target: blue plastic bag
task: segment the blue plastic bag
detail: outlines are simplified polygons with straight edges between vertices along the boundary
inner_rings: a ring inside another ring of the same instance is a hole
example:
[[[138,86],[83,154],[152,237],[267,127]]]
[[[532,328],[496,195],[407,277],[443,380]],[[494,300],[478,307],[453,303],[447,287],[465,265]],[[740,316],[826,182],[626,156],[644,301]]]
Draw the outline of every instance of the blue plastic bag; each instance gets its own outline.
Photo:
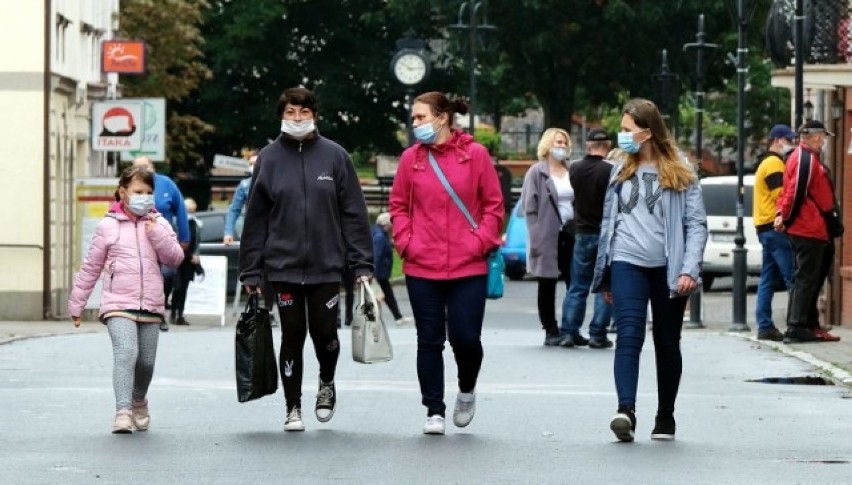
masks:
[[[487,299],[498,299],[502,298],[504,291],[504,272],[505,264],[502,254],[499,250],[495,250],[490,253],[487,261],[488,263],[487,288]]]

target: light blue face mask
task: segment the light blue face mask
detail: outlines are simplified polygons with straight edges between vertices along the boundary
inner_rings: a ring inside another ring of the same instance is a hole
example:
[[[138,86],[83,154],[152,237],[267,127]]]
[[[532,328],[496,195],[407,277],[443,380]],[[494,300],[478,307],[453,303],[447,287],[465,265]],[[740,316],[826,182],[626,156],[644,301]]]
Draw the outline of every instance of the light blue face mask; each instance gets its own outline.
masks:
[[[132,213],[138,216],[143,216],[152,210],[155,204],[153,195],[149,195],[130,195],[127,207]]]
[[[435,131],[432,123],[425,123],[421,125],[413,128],[413,133],[415,138],[419,141],[425,144],[432,144],[437,137],[437,133]]]
[[[634,154],[639,152],[641,147],[641,143],[636,142],[634,139],[634,132],[620,132],[617,134],[618,140],[618,144],[621,149],[625,152],[630,154]]]

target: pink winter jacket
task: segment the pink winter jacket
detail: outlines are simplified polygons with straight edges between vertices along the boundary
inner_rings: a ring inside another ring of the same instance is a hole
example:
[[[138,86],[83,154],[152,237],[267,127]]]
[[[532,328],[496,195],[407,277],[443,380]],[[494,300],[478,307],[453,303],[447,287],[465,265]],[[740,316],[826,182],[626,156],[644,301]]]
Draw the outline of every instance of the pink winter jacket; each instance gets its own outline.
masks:
[[[74,287],[69,298],[68,310],[71,317],[79,317],[99,277],[103,274],[103,285],[99,318],[110,312],[132,310],[141,310],[161,315],[165,314],[163,283],[160,267],[161,263],[171,267],[178,267],[184,258],[184,253],[170,224],[155,211],[134,221],[123,210],[120,202],[116,202],[98,225],[87,255],[76,277]],[[146,231],[146,222],[150,220],[155,220],[156,224],[151,231]]]
[[[395,245],[403,260],[403,272],[407,275],[424,278],[442,280],[487,274],[487,254],[501,244],[500,234],[504,213],[502,190],[491,158],[485,147],[473,141],[470,135],[454,130],[447,142],[436,146],[417,143],[403,152],[396,174],[389,201]],[[454,190],[479,226],[475,231],[447,192],[430,164],[427,150],[431,150],[439,166]]]

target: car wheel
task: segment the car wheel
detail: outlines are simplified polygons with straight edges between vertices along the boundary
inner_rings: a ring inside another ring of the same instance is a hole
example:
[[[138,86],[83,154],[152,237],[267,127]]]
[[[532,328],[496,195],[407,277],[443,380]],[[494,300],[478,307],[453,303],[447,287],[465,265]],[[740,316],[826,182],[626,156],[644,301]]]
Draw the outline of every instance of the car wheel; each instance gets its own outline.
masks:
[[[715,277],[715,275],[704,275],[702,276],[703,284],[703,288],[706,292],[707,291],[711,290]]]
[[[525,274],[525,268],[518,266],[507,266],[505,269],[505,275],[511,280],[521,280]]]

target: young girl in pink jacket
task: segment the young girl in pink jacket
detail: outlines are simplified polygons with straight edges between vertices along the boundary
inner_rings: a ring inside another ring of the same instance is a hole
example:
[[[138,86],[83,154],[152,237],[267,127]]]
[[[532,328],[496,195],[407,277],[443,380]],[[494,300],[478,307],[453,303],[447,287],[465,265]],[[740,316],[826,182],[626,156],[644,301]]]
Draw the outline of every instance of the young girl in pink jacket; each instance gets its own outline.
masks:
[[[146,394],[152,377],[159,335],[159,323],[163,321],[165,314],[163,284],[160,263],[175,268],[183,261],[184,254],[170,225],[154,208],[153,188],[154,184],[153,174],[143,169],[130,167],[121,174],[115,203],[98,225],[87,255],[76,278],[69,300],[68,309],[75,326],[80,326],[80,316],[97,281],[102,276],[103,285],[99,318],[107,327],[112,341],[114,354],[113,384],[116,400],[116,413],[112,433],[130,433],[134,430],[143,431],[149,429],[150,419]]]

